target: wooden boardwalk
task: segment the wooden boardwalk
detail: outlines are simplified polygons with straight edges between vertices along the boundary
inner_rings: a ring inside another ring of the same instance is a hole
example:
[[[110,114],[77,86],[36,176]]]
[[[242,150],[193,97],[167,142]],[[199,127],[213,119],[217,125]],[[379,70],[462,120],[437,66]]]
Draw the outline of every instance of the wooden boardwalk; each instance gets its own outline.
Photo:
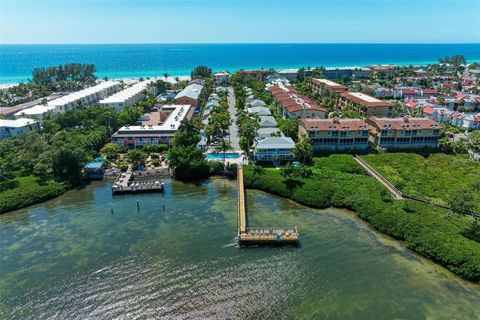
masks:
[[[296,227],[291,228],[273,227],[263,227],[252,228],[248,227],[248,215],[246,203],[243,174],[243,168],[239,165],[237,174],[238,188],[238,202],[237,206],[238,224],[238,240],[240,245],[280,245],[285,244],[294,245],[298,245],[299,241],[299,234]]]
[[[402,192],[395,187],[392,183],[385,178],[373,168],[365,161],[359,156],[355,155],[354,159],[373,177],[388,189],[388,190],[396,200],[403,200],[404,198]]]

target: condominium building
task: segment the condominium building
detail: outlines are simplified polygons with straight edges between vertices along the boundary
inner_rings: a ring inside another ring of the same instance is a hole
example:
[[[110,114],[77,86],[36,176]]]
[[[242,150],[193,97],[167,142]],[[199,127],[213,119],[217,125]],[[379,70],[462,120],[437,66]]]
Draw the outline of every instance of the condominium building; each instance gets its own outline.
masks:
[[[182,120],[192,116],[191,107],[190,105],[167,105],[162,108],[155,120],[150,119],[140,125],[130,126],[124,126],[112,135],[112,142],[120,146],[133,147],[156,144],[166,144],[171,145],[175,133],[178,129]]]
[[[362,151],[367,149],[369,144],[368,140],[370,127],[364,120],[360,119],[299,119],[299,136],[309,138],[315,152],[332,151],[353,151],[355,150]]]
[[[348,88],[342,85],[327,79],[319,79],[315,78],[311,80],[310,85],[313,90],[323,95],[338,95],[347,91],[348,91]]]
[[[137,83],[131,86],[104,99],[100,100],[99,103],[103,106],[120,110],[132,106],[139,101],[145,99],[145,94],[149,84],[153,81],[150,80],[146,80]]]
[[[355,92],[346,92],[342,93],[338,103],[341,109],[346,109],[351,108],[360,112],[367,116],[388,117],[393,117],[395,112],[394,111],[394,106],[392,103],[380,100],[363,93]]]
[[[370,134],[370,141],[375,147],[383,149],[415,149],[427,147],[432,148],[438,147],[441,125],[437,122],[433,120],[424,118],[382,118],[372,117],[367,120],[371,127]]]
[[[270,161],[274,162],[285,161],[290,161],[295,159],[294,153],[295,145],[294,141],[288,137],[275,137],[271,136],[258,139],[254,146],[254,150],[253,155],[255,161]]]
[[[79,106],[86,106],[91,105],[117,92],[120,88],[120,83],[115,81],[105,81],[100,83],[95,86],[84,89],[67,95],[51,101],[46,105],[55,107],[54,113],[63,113],[78,107]]]
[[[282,118],[290,119],[309,118],[325,118],[326,116],[327,110],[319,105],[311,99],[298,93],[293,87],[281,85],[273,86],[268,89],[272,94],[279,105]]]
[[[372,71],[368,68],[360,67],[329,67],[324,70],[323,69],[323,74],[326,78],[331,79],[340,79],[344,77],[359,78],[365,78],[369,76],[371,72]]]
[[[31,119],[24,118],[20,118],[15,120],[10,120],[0,119],[0,140],[10,137],[18,136],[26,133],[40,130],[40,126],[39,122]]]

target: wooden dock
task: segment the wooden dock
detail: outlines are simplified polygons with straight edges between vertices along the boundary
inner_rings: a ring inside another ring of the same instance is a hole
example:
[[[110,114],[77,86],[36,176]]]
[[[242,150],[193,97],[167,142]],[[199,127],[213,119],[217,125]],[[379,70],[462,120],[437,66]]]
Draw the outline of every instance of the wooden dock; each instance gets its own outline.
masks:
[[[241,246],[256,245],[292,245],[297,246],[299,242],[299,234],[296,227],[291,228],[273,227],[266,228],[258,227],[252,228],[248,227],[248,217],[243,176],[243,169],[240,165],[237,172],[238,190],[238,202],[237,206],[238,224],[238,241]]]
[[[162,180],[147,180],[143,179],[139,180],[134,180],[134,174],[131,172],[127,172],[120,175],[115,181],[112,186],[112,193],[113,195],[129,193],[159,192],[163,192],[163,188],[164,186]]]

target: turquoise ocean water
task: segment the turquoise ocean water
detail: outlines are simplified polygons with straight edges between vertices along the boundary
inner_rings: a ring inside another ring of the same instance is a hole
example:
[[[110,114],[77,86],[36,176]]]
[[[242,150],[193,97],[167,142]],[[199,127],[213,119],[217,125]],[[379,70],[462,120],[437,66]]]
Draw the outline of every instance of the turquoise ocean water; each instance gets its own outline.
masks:
[[[13,83],[25,81],[29,78],[34,67],[43,67],[73,62],[82,63],[94,63],[97,67],[97,75],[101,77],[122,78],[148,76],[160,76],[165,72],[172,76],[187,75],[197,65],[207,65],[216,70],[227,70],[234,71],[241,68],[283,68],[305,66],[365,66],[371,64],[397,64],[401,65],[433,63],[445,55],[462,54],[470,61],[480,61],[480,44],[107,44],[103,45],[0,45],[0,83]]]

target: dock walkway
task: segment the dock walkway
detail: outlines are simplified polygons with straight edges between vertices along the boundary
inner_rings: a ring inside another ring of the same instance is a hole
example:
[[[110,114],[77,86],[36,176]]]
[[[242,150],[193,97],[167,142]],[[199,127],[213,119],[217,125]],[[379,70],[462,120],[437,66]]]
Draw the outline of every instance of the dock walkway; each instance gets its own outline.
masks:
[[[112,194],[114,195],[118,194],[131,193],[154,192],[163,192],[163,183],[159,180],[141,180],[135,181],[133,172],[127,172],[120,175],[112,185]]]
[[[299,239],[299,234],[296,227],[289,228],[275,227],[258,227],[254,228],[248,227],[248,215],[246,203],[243,174],[243,169],[240,165],[237,172],[238,190],[238,239],[240,245],[278,245],[285,244],[298,245]]]

